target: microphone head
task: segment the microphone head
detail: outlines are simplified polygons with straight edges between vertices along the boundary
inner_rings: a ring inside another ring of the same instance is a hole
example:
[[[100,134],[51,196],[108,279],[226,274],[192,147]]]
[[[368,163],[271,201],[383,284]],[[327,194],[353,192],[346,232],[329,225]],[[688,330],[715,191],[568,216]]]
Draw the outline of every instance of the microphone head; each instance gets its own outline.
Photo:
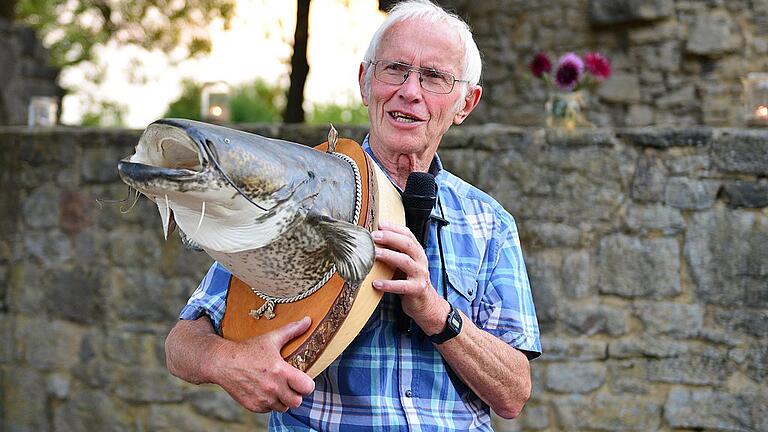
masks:
[[[422,172],[411,172],[408,178],[402,196],[403,204],[406,209],[418,209],[430,211],[436,202],[436,184],[434,176],[428,173]]]
[[[434,176],[432,174],[424,172],[411,172],[408,177],[404,191],[404,194],[406,194],[423,197],[434,197],[436,194],[436,184]]]

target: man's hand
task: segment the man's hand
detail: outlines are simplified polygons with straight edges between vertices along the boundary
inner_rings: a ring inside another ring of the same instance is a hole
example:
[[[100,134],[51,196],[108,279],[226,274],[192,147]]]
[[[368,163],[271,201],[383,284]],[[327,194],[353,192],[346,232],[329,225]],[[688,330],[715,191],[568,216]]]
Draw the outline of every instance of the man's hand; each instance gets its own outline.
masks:
[[[180,321],[171,332],[166,342],[167,361],[170,372],[180,378],[194,383],[209,382],[221,386],[230,396],[247,409],[254,412],[284,411],[300,406],[303,396],[314,391],[314,382],[309,376],[290,365],[281,357],[280,350],[284,345],[307,330],[312,322],[306,317],[302,320],[290,323],[269,333],[240,342],[226,340],[213,333],[208,320],[202,318],[195,321]],[[205,329],[198,321],[204,321],[210,330]]]
[[[402,279],[390,280],[377,280],[373,282],[374,287],[382,291],[400,294],[403,311],[413,319],[425,333],[429,335],[438,333],[443,329],[450,307],[448,303],[442,300],[430,283],[428,261],[422,247],[407,227],[381,222],[379,230],[371,233],[376,244],[376,258],[381,261],[399,270],[406,276]]]

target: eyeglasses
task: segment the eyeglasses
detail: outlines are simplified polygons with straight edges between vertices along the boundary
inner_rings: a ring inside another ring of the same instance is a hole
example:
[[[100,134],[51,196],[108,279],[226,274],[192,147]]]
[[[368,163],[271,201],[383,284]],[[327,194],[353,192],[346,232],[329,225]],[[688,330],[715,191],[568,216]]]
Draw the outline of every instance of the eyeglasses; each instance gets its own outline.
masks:
[[[401,85],[408,79],[410,72],[415,72],[419,74],[419,82],[421,87],[427,91],[438,94],[446,94],[451,93],[456,82],[470,82],[467,80],[459,80],[449,73],[430,68],[421,68],[403,63],[383,60],[379,60],[374,62],[370,61],[368,63],[374,66],[374,75],[379,81],[393,85]]]

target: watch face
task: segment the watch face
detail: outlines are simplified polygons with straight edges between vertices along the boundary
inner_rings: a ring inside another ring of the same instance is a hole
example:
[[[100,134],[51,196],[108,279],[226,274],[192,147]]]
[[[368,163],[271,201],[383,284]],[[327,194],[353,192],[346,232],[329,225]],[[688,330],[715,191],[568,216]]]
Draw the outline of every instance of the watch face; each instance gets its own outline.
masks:
[[[459,330],[462,323],[458,314],[455,314],[450,317],[449,324],[450,327],[455,330]]]

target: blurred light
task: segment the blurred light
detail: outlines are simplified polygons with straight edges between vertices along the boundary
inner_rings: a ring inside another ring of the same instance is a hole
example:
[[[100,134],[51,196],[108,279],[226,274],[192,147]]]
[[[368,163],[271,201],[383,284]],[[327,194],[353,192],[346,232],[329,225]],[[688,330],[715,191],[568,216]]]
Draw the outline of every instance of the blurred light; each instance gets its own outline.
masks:
[[[230,116],[229,99],[230,89],[229,85],[221,81],[216,82],[210,82],[203,85],[201,96],[201,116],[203,120],[215,123],[226,123],[230,121]]]

